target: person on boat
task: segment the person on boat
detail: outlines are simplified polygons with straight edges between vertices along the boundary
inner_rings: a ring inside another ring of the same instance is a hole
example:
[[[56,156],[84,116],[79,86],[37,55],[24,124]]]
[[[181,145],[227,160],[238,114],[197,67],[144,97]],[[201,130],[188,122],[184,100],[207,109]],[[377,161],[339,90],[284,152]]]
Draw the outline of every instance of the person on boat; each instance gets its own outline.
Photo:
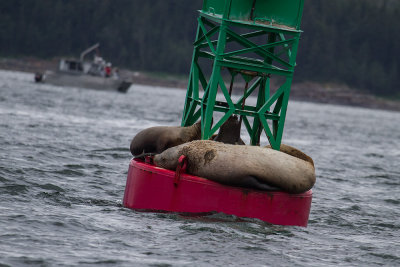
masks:
[[[105,69],[105,77],[110,77],[111,75],[111,64],[109,61],[106,65],[104,71]]]
[[[114,79],[118,79],[119,77],[119,70],[116,66],[114,69],[113,67],[112,75]]]

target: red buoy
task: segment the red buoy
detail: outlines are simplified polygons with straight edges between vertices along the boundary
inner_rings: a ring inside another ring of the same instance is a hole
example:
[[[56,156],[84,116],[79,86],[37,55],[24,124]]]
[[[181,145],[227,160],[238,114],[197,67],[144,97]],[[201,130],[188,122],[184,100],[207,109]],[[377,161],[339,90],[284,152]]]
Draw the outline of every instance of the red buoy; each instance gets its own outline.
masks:
[[[151,163],[150,158],[146,158],[146,162],[138,159],[132,159],[129,168],[123,202],[124,207],[139,210],[162,211],[192,213],[221,212],[241,217],[256,218],[274,224],[300,226],[306,227],[311,207],[312,195],[311,190],[301,194],[293,194],[277,191],[263,191],[224,185],[199,177],[185,173],[186,161],[181,157],[177,170],[173,171],[157,167]]]

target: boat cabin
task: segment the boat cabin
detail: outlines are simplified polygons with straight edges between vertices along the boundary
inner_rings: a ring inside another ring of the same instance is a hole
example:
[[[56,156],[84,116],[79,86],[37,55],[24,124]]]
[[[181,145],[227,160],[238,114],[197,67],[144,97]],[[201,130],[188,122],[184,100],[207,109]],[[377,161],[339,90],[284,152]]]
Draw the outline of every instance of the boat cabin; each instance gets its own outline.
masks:
[[[81,73],[84,71],[82,62],[72,59],[61,59],[59,65],[59,71],[66,72],[77,73]]]
[[[101,64],[97,64],[93,62],[82,61],[74,59],[61,59],[59,65],[59,71],[62,72],[70,74],[90,74],[96,76],[102,76],[103,67]]]

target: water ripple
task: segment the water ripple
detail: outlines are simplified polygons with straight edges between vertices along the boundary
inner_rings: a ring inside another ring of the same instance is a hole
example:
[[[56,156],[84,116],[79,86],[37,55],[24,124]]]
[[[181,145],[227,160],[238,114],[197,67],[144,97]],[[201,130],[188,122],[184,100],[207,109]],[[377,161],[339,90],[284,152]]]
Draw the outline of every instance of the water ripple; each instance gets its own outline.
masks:
[[[8,185],[0,187],[0,192],[1,194],[18,195],[22,195],[28,192],[28,186],[24,185],[17,184],[13,185]]]

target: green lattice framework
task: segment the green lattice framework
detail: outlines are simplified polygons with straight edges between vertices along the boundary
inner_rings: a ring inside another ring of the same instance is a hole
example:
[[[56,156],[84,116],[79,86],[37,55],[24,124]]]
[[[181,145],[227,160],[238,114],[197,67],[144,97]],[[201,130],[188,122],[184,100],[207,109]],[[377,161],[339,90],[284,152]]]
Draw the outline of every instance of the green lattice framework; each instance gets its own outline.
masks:
[[[264,132],[273,148],[279,150],[281,142],[300,35],[300,24],[304,0],[204,0],[203,7],[198,18],[198,26],[186,98],[181,125],[186,126],[191,125],[201,118],[202,124],[202,139],[209,139],[232,114],[240,115],[249,135],[251,145],[259,145],[261,132]],[[233,100],[231,89],[237,87],[235,80],[238,75],[242,77],[245,84],[242,95],[237,99]],[[278,77],[278,83],[273,94],[271,88],[271,76]],[[245,102],[250,95],[257,95],[256,105],[251,105]],[[213,67],[210,75],[206,75],[207,69],[204,65],[204,61]],[[215,112],[221,113],[221,118],[212,125]],[[223,101],[217,101],[217,93],[223,96]]]

